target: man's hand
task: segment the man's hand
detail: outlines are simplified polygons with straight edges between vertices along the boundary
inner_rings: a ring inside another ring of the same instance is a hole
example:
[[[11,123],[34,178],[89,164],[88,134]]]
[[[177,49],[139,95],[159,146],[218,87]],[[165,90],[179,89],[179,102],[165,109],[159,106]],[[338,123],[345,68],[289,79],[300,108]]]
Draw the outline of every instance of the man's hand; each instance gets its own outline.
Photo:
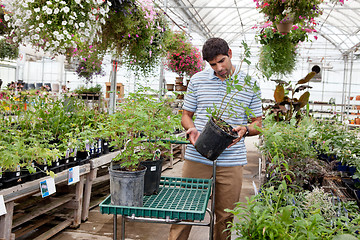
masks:
[[[234,128],[233,127],[232,131],[237,132],[238,136],[238,138],[234,139],[232,143],[228,146],[228,148],[234,145],[240,141],[245,134],[247,130],[248,129],[244,126],[238,126]]]
[[[186,136],[187,135],[189,140],[192,145],[194,145],[200,134],[196,128],[194,127],[189,128],[186,132]]]

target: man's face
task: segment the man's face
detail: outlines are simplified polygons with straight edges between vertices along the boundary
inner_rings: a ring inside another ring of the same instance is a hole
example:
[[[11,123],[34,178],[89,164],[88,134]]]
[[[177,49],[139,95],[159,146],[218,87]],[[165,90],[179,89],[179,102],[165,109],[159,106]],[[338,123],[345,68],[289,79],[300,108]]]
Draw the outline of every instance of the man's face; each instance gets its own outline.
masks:
[[[228,55],[229,53],[229,56],[225,55],[217,55],[213,60],[209,61],[209,63],[212,68],[215,72],[218,77],[223,80],[227,78],[231,75],[233,71],[233,67],[231,61],[232,53],[230,48]]]

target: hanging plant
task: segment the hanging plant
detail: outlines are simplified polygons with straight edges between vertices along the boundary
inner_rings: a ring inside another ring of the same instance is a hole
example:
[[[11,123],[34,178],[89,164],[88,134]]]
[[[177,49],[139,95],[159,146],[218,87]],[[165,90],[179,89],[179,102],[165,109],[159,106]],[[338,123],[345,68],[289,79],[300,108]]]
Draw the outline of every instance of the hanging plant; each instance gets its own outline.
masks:
[[[22,0],[11,1],[4,7],[10,13],[5,13],[4,19],[12,30],[10,36],[15,43],[19,43],[30,44],[37,49],[41,49],[56,55],[66,53],[67,48],[77,48],[76,41],[87,42],[89,45],[96,41],[101,30],[101,25],[104,24],[108,16],[110,2],[104,3],[104,0],[76,0],[72,1],[48,0],[46,1]]]
[[[264,28],[258,36],[259,41],[262,46],[261,49],[259,61],[259,68],[263,75],[268,79],[273,75],[277,75],[279,77],[286,75],[291,74],[295,68],[297,52],[296,53],[297,46],[299,42],[303,42],[308,40],[307,32],[312,31],[311,29],[305,29],[293,26],[292,30],[286,34],[280,33],[274,28],[270,27]]]
[[[68,49],[66,56],[67,56],[67,62],[71,64],[75,64],[76,68],[75,72],[86,84],[91,82],[95,76],[105,76],[105,73],[102,68],[102,62],[104,58],[105,52],[98,49],[99,45],[95,43],[94,45],[89,45],[86,43],[77,42],[77,48]]]
[[[128,38],[130,40],[124,53],[122,61],[128,69],[130,69],[136,72],[139,72],[146,76],[159,66],[161,58],[166,55],[166,49],[164,41],[170,33],[164,14],[157,12],[154,18],[154,22],[151,24],[145,24],[142,19],[139,23],[137,32],[134,37]]]
[[[202,59],[199,49],[192,45],[190,41],[189,41],[184,33],[173,33],[167,44],[168,48],[168,52],[166,61],[166,65],[167,69],[178,74],[181,78],[185,75],[189,77],[193,76],[196,73],[204,69],[205,65],[204,61]]]
[[[163,46],[163,40],[168,31],[167,23],[163,13],[156,12],[151,1],[145,0],[140,1],[122,1],[117,4],[118,7],[109,12],[109,17],[103,27],[101,38],[102,38],[101,49],[108,49],[113,55],[113,57],[120,59],[122,63],[129,69],[146,76],[148,74],[156,67],[159,65],[160,57],[165,55],[165,49]]]
[[[279,23],[288,21],[292,20],[294,24],[298,24],[302,26],[309,26],[315,23],[314,19],[322,14],[322,10],[320,9],[320,5],[324,0],[254,0],[256,3],[256,7],[260,13],[264,13],[267,18],[274,23]]]
[[[14,59],[18,58],[19,53],[19,49],[17,45],[14,44],[9,42],[9,41],[5,39],[1,39],[0,42],[0,60],[4,60],[6,58],[10,59]]]

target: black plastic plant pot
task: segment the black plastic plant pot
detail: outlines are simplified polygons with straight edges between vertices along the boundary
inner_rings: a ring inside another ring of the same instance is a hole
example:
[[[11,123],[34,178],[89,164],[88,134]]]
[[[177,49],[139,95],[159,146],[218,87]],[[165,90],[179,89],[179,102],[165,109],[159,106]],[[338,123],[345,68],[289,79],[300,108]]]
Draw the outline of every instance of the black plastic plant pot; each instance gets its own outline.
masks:
[[[81,161],[86,159],[90,159],[90,155],[88,151],[77,151],[76,158],[77,161]]]
[[[231,144],[233,140],[239,137],[235,131],[233,135],[231,135],[223,130],[223,129],[216,125],[212,118],[210,118],[199,137],[195,143],[195,149],[203,156],[208,159],[213,161],[217,159],[222,152]],[[223,123],[228,125],[231,133],[232,127],[224,121],[222,120]]]
[[[102,150],[103,154],[108,154],[109,152],[109,145],[108,141],[104,140],[102,142]]]
[[[161,160],[153,161],[144,161],[139,163],[144,166],[145,166],[147,170],[146,170],[144,178],[144,194],[146,195],[150,195],[157,194],[159,191],[160,180],[161,176],[163,159],[159,159]]]

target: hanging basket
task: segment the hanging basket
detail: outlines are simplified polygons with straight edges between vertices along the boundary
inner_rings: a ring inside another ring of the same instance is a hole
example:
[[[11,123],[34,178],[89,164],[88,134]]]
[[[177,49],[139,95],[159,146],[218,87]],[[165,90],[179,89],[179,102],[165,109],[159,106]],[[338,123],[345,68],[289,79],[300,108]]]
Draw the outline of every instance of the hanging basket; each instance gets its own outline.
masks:
[[[291,20],[286,20],[288,21],[283,21],[280,23],[276,23],[276,25],[278,32],[283,33],[289,33],[292,28],[293,24],[293,21]]]

